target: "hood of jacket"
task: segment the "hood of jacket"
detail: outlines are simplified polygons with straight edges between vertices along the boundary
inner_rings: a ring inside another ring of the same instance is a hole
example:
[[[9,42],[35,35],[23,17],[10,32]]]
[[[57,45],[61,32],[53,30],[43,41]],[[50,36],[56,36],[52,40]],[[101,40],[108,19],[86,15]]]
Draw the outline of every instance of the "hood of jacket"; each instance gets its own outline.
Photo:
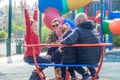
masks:
[[[95,22],[94,22],[90,20],[86,21],[85,21],[78,25],[78,26],[82,28],[93,29],[96,27],[95,24],[96,26]]]

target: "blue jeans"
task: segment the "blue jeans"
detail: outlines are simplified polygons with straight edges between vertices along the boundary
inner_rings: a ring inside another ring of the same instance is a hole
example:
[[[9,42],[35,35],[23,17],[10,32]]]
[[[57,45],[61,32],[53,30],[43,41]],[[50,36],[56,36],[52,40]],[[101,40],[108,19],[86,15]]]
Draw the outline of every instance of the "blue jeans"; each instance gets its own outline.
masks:
[[[96,72],[95,67],[87,67],[89,70],[92,77],[96,74]]]
[[[64,80],[66,76],[66,69],[67,67],[61,67],[61,75],[63,79]],[[74,67],[68,67],[68,70],[70,72],[71,78],[75,78],[76,76],[75,77]]]
[[[47,57],[36,56],[37,63],[52,63],[50,59],[46,58]],[[26,63],[34,63],[34,61],[33,56],[27,56],[29,57],[25,57],[24,60]],[[45,68],[41,67],[40,70],[41,71]]]
[[[36,55],[36,59],[38,63],[51,63],[51,60],[45,57],[37,56]],[[24,60],[26,63],[34,63],[34,61],[33,56],[27,56],[29,57],[25,57]]]
[[[50,54],[52,58],[51,61],[52,61],[56,64],[60,64],[61,62],[61,54],[58,50],[58,47],[52,47],[48,48],[48,52],[47,52],[49,56]],[[55,68],[60,68],[58,66],[56,67],[55,65]]]

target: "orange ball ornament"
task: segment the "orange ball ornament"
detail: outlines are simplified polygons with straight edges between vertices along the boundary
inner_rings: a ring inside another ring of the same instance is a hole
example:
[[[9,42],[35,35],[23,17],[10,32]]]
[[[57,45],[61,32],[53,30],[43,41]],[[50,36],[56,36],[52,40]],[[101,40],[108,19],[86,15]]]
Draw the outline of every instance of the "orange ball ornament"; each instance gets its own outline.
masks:
[[[114,19],[110,24],[110,32],[115,35],[120,35],[120,19]]]

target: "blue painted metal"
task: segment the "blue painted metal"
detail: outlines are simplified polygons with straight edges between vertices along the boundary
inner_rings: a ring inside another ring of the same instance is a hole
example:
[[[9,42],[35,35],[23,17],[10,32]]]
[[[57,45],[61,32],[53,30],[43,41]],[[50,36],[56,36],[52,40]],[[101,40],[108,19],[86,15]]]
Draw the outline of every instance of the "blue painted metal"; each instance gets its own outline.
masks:
[[[113,36],[114,35],[110,34],[109,35],[108,41],[109,40],[108,42],[111,43],[113,42]],[[108,49],[111,50],[113,49],[113,46],[108,46]]]
[[[103,42],[103,28],[102,30],[103,24],[103,11],[104,7],[103,9],[104,5],[103,7],[104,3],[103,5],[103,0],[100,0],[101,8],[101,12],[100,25],[100,30],[101,28],[100,32],[101,36],[100,34],[100,41]]]
[[[113,18],[111,14],[113,13],[112,10],[112,0],[108,0],[108,17],[109,21],[111,17],[111,20]],[[108,42],[111,43],[113,42],[113,36],[114,35],[110,34],[108,36]],[[108,49],[111,50],[113,49],[113,46],[108,46]]]
[[[106,12],[106,2],[107,1],[103,0],[103,17],[102,21],[105,20]],[[106,36],[107,35],[103,34],[103,41],[105,44],[106,40]],[[103,29],[102,28],[102,30],[103,30]]]
[[[105,20],[106,14],[106,0],[104,0],[103,5],[104,3],[103,8],[104,18]]]
[[[116,12],[117,11],[112,11],[111,13],[110,11],[109,18],[110,19],[120,18],[120,11]]]
[[[75,16],[75,11],[72,11],[72,20],[74,20]]]
[[[99,65],[97,64],[52,64],[42,63],[38,63],[39,66],[46,67],[51,66],[64,67],[68,66],[71,67],[77,67],[84,66],[82,67],[88,66],[97,67]],[[28,63],[28,64],[32,65],[36,65],[33,63]]]
[[[98,8],[97,5],[97,3],[94,3],[93,6],[94,11],[93,16],[96,16],[96,12]]]
[[[38,0],[38,5],[40,12],[44,13],[45,9],[47,9],[49,7],[55,8],[60,12],[64,11],[63,10],[62,0]]]

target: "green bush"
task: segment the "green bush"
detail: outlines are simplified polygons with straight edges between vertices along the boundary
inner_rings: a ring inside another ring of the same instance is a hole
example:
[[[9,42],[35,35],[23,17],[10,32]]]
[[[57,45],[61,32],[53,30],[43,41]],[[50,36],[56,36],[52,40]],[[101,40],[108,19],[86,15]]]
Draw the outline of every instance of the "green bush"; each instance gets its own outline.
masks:
[[[47,27],[43,26],[42,29],[42,31],[41,40],[42,38],[41,42],[44,43],[45,43],[45,41],[47,37],[50,32],[50,31]]]
[[[12,29],[13,27],[12,32],[16,34],[18,31],[22,31],[25,30],[25,26],[23,25],[19,25],[13,24]]]
[[[4,31],[0,31],[0,38],[2,39],[6,39],[7,35],[8,34]]]
[[[114,34],[113,38],[113,42],[114,46],[118,47],[119,46],[120,48],[120,36],[115,36]]]
[[[42,26],[42,31],[41,40],[42,38],[41,43],[45,43],[45,41],[47,37],[50,32],[50,31],[46,26]],[[46,47],[42,47],[41,49],[42,53],[44,51],[46,51]]]

